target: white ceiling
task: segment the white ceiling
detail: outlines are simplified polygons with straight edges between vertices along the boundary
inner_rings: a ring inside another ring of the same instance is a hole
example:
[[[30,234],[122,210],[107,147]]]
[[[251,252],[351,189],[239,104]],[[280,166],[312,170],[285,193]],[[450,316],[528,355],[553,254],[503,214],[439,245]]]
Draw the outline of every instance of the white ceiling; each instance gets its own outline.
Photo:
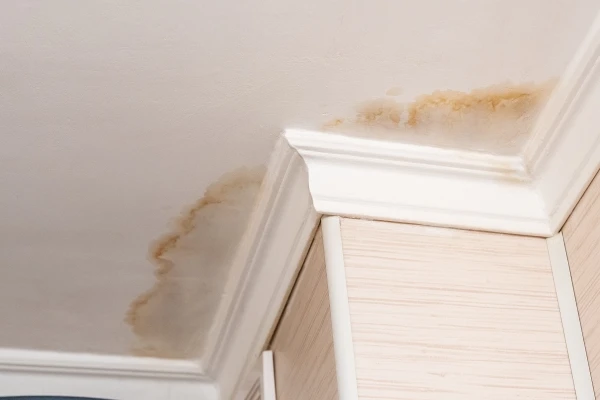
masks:
[[[507,82],[540,82],[559,77],[600,7],[594,0],[304,0],[231,0],[212,2],[173,0],[120,1],[40,0],[6,0],[0,3],[0,236],[2,275],[0,283],[0,346],[107,353],[129,353],[137,342],[123,319],[133,299],[154,285],[153,264],[147,258],[149,244],[171,230],[169,223],[184,208],[199,200],[208,184],[230,168],[264,163],[276,136],[283,127],[318,128],[330,120],[356,115],[356,107],[365,101],[382,98],[391,88],[401,102],[441,89],[466,90]],[[198,263],[198,279],[223,265],[208,265],[191,242],[187,248],[187,263]],[[178,307],[202,300],[202,290],[196,290],[194,297],[162,305],[166,313],[184,312]],[[184,313],[177,326],[208,325],[212,308],[206,308],[202,322]],[[212,292],[219,292],[219,282],[211,282]]]

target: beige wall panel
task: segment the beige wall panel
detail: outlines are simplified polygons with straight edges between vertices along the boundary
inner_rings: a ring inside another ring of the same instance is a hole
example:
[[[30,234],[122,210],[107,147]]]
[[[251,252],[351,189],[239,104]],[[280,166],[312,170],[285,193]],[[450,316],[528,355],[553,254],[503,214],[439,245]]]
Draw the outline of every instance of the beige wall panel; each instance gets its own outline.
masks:
[[[452,400],[575,399],[574,391],[545,239],[359,220],[342,219],[342,234],[359,394],[360,399]]]
[[[563,235],[580,318],[591,373],[597,399],[600,398],[600,248],[600,175],[597,175],[574,210],[563,228]]]
[[[274,354],[274,364],[277,400],[309,399],[320,400],[332,400],[338,398],[331,320],[327,284],[322,235],[319,229],[289,300],[271,343],[271,349]]]

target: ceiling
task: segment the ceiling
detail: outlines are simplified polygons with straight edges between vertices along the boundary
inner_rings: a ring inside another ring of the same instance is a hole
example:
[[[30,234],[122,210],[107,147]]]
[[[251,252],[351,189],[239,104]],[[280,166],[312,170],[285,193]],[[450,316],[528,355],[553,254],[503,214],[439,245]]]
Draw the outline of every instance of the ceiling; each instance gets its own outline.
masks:
[[[437,131],[425,135],[380,124],[382,112],[387,119],[406,102],[429,102],[441,94],[418,99],[437,90],[469,91],[501,84],[469,94],[444,93],[443,98],[476,100],[476,104],[520,90],[532,97],[532,113],[542,106],[548,82],[560,76],[600,7],[594,0],[432,0],[412,1],[390,0],[249,0],[212,2],[173,0],[120,1],[38,0],[6,0],[0,3],[0,177],[0,259],[3,274],[0,284],[0,347],[114,354],[142,354],[185,358],[190,336],[205,334],[218,301],[228,262],[260,181],[261,169],[239,170],[265,163],[276,136],[284,127],[380,132],[394,139],[504,153],[517,152],[531,125],[506,125],[503,129],[519,131],[518,141],[493,130],[494,140],[481,139],[478,130],[454,139]],[[229,170],[235,170],[213,186],[202,201],[207,186]],[[480,121],[477,108],[472,121]],[[509,86],[529,82],[529,86]]]

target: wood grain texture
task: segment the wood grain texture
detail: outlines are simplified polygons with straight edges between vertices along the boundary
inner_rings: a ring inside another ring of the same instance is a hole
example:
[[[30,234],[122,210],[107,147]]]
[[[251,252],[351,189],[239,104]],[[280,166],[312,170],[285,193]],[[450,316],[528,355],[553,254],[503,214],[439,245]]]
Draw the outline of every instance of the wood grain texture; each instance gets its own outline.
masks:
[[[569,363],[545,240],[540,238],[525,237],[361,220],[343,219],[341,225],[356,364],[359,399],[448,400],[575,399]]]
[[[255,385],[253,385],[244,398],[246,400],[261,400],[261,392],[260,381],[257,381]]]
[[[555,286],[564,335],[568,353],[575,392],[577,399],[588,399],[593,400],[595,396],[580,320],[566,250],[562,233],[558,234],[546,240]]]
[[[600,175],[597,175],[592,182],[563,227],[563,234],[581,323],[588,360],[594,386],[596,399],[600,399],[600,260]]]
[[[304,264],[273,338],[270,348],[273,352],[274,358],[276,393],[278,400],[312,399],[319,400],[332,400],[338,398],[332,330],[322,234],[319,228]]]

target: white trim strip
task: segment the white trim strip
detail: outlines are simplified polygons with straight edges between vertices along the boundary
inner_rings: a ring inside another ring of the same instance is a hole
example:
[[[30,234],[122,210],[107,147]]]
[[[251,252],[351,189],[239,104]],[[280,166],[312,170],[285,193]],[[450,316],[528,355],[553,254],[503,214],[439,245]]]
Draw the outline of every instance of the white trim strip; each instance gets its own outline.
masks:
[[[261,400],[276,400],[276,393],[274,369],[274,360],[272,351],[264,351],[262,354],[262,366],[261,389]]]
[[[187,379],[207,381],[198,362],[187,360],[163,359],[144,357],[59,352],[18,349],[0,348],[0,371],[49,373],[72,375],[117,376],[124,378],[137,377],[147,377],[155,379]]]
[[[547,244],[552,270],[563,328],[577,400],[595,400],[595,395],[583,336],[578,311],[562,232],[547,239]]]
[[[340,218],[333,216],[321,218],[329,295],[336,367],[339,400],[357,400],[358,396],[356,372],[348,299],[341,233]]]

